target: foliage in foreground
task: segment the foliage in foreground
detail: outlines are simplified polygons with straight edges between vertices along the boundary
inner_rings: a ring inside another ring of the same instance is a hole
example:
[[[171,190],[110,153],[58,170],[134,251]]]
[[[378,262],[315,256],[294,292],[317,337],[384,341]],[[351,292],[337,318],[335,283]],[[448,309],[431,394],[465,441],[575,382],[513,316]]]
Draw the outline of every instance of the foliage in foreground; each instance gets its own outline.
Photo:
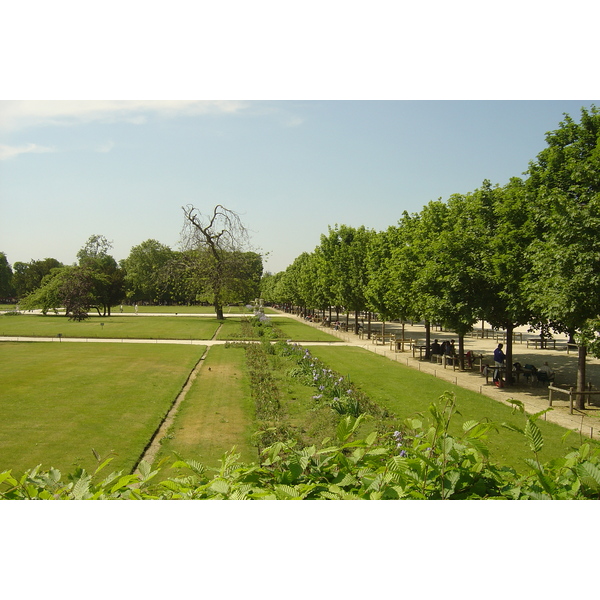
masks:
[[[160,480],[161,463],[156,468],[141,462],[137,473],[130,475],[114,472],[105,477],[99,475],[112,459],[102,460],[93,475],[80,468],[65,479],[57,469],[42,470],[39,466],[18,477],[7,471],[0,474],[0,497],[4,499],[487,499],[598,499],[600,495],[600,469],[598,452],[586,444],[545,465],[540,464],[537,457],[543,445],[543,438],[535,422],[541,413],[527,417],[521,432],[532,451],[532,457],[525,460],[531,470],[524,476],[507,467],[499,468],[490,462],[485,440],[488,431],[498,428],[497,424],[472,421],[464,422],[460,437],[448,435],[449,424],[456,415],[454,396],[447,393],[429,408],[428,415],[407,419],[404,429],[383,436],[373,432],[364,439],[353,439],[364,416],[345,415],[339,422],[335,440],[325,440],[319,449],[315,446],[300,448],[294,443],[277,442],[262,451],[260,464],[242,464],[234,450],[224,455],[219,469],[210,469],[194,460],[178,460],[171,466],[184,471],[182,476]],[[519,402],[513,401],[516,407],[523,408]]]

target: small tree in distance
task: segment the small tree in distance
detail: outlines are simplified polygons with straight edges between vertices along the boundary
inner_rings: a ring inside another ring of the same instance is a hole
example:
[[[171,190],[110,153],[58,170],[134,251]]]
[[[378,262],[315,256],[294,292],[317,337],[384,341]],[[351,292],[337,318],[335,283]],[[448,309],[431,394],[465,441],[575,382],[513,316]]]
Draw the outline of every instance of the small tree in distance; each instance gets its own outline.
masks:
[[[223,306],[228,290],[241,269],[245,249],[249,246],[248,229],[242,224],[239,214],[218,204],[214,208],[211,215],[203,215],[193,206],[182,207],[185,219],[183,233],[183,243],[187,250],[197,250],[198,262],[194,267],[198,272],[198,279],[199,293],[209,298],[214,305],[217,318],[224,319]]]

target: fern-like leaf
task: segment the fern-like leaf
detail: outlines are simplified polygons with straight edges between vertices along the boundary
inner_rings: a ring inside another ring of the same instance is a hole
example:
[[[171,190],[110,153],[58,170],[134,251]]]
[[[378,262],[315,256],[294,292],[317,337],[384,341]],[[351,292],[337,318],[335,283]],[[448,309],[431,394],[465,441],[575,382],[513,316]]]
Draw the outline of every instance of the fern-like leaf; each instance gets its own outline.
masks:
[[[543,446],[543,437],[539,428],[535,423],[533,419],[530,417],[527,421],[524,432],[527,439],[533,451],[537,454],[542,450]]]
[[[600,470],[597,466],[590,462],[586,462],[581,464],[577,466],[576,470],[579,477],[585,485],[592,488],[596,490],[600,490]]]

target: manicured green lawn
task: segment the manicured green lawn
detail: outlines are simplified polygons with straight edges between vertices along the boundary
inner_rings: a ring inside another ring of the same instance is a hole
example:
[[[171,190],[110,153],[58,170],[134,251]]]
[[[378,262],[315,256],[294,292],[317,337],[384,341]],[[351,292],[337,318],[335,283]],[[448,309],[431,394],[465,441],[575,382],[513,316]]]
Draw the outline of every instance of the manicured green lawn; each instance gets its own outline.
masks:
[[[245,352],[243,348],[227,348],[223,346],[213,346],[208,352],[201,369],[179,409],[168,437],[163,443],[157,459],[177,453],[185,458],[192,458],[210,466],[219,466],[219,461],[225,453],[234,447],[244,461],[253,462],[258,460],[256,448],[252,446],[250,438],[253,432],[254,407],[250,393],[250,387],[245,362]]]
[[[296,342],[317,341],[330,341],[335,342],[340,341],[336,337],[323,331],[289,318],[283,317],[271,317],[271,322],[282,331],[285,339],[289,339]],[[243,326],[243,317],[227,317],[217,335],[217,339],[237,341],[248,339],[258,340],[259,338],[255,333],[245,334],[246,330]]]
[[[141,316],[136,317],[132,316],[94,317],[81,322],[70,321],[65,316],[45,315],[0,315],[0,335],[12,336],[55,337],[60,333],[65,337],[123,339],[189,339],[204,340],[211,339],[219,326],[220,322],[210,317]]]
[[[270,317],[273,324],[283,331],[287,339],[300,342],[305,341],[330,341],[337,342],[339,339],[323,330],[314,327],[300,322],[294,319],[283,317]]]
[[[138,313],[189,314],[207,314],[214,315],[215,311],[214,306],[200,306],[194,305],[178,306],[174,305],[166,306],[152,306],[138,305]],[[223,311],[225,315],[232,314],[244,314],[248,313],[248,309],[244,306],[225,306]],[[135,313],[134,306],[123,304],[123,313]],[[120,305],[110,308],[113,315],[120,314]],[[264,310],[265,314],[275,313],[274,309],[266,308]]]
[[[91,448],[104,457],[114,451],[115,458],[109,470],[132,469],[206,347],[187,345],[36,343],[4,343],[0,345],[0,471],[11,468],[16,474],[41,463],[46,467],[54,466],[64,472],[72,472],[77,464],[93,470],[96,464]]]
[[[311,347],[309,352],[343,375],[350,375],[352,381],[377,404],[388,409],[402,419],[412,416],[420,412],[427,413],[428,406],[447,390],[456,394],[458,412],[462,413],[456,417],[452,426],[454,432],[458,431],[466,420],[484,420],[512,423],[523,428],[526,418],[520,413],[512,414],[511,407],[474,392],[453,385],[429,375],[415,370],[360,348],[350,347]],[[500,464],[509,465],[519,470],[523,468],[522,458],[533,457],[524,437],[502,428],[498,434],[490,433],[488,443],[492,459]],[[544,447],[541,454],[542,461],[561,456],[567,453],[569,445],[577,445],[578,438],[571,435],[565,444],[560,440],[567,430],[542,419],[537,421],[544,438]]]

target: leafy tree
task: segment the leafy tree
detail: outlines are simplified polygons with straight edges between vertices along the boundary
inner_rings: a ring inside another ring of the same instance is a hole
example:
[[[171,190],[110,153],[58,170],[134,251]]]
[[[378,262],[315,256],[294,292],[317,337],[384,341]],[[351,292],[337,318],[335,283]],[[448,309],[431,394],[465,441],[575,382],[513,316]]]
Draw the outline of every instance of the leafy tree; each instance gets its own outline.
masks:
[[[471,194],[472,220],[478,225],[475,234],[483,243],[481,257],[481,269],[484,279],[480,296],[481,301],[482,317],[495,327],[503,327],[506,331],[506,362],[508,367],[512,365],[513,332],[516,327],[537,320],[528,297],[526,285],[531,269],[531,264],[528,249],[533,239],[533,230],[531,205],[527,197],[524,182],[518,178],[512,178],[506,186],[492,188],[486,180],[482,187]],[[506,375],[507,383],[512,384],[512,369],[508,368]]]
[[[260,284],[260,297],[264,299],[268,303],[278,304],[282,301],[277,292],[278,283],[284,275],[284,271],[282,271],[274,274],[270,272],[263,274]]]
[[[306,285],[306,281],[302,282],[301,273],[304,266],[310,259],[310,256],[306,251],[297,257],[292,264],[290,264],[278,279],[277,285],[275,291],[278,301],[291,307],[296,306],[300,307],[305,311],[309,303],[309,293]]]
[[[15,291],[12,284],[13,274],[12,268],[8,262],[6,254],[4,252],[0,252],[0,297],[8,299],[13,297]]]
[[[55,268],[45,277],[41,285],[23,300],[22,304],[25,309],[41,308],[44,314],[51,310],[56,310],[60,307],[65,307],[65,314],[69,319],[80,321],[86,319],[90,310],[95,307],[100,314],[97,299],[97,289],[105,285],[105,276],[93,271],[87,267],[75,266]]]
[[[121,266],[124,270],[124,280],[128,298],[142,301],[155,302],[164,302],[170,299],[169,290],[164,287],[165,268],[175,257],[176,253],[167,246],[153,239],[149,239],[132,248],[128,257],[121,262]]]
[[[438,203],[430,203],[429,208],[431,212],[427,219],[423,219],[424,237],[428,242],[427,259],[416,278],[417,297],[424,303],[426,313],[430,319],[441,322],[457,333],[459,341],[458,356],[463,369],[464,338],[478,319],[480,312],[480,296],[482,288],[483,276],[481,261],[481,240],[474,233],[468,207],[469,198],[455,193],[449,200],[444,210]]]
[[[429,244],[424,236],[426,231],[423,227],[421,215],[417,214],[411,215],[405,211],[397,225],[389,227],[386,231],[374,233],[369,241],[365,263],[367,271],[367,283],[365,294],[369,308],[378,313],[383,321],[396,319],[413,320],[419,319],[424,315],[422,302],[419,298],[415,283],[427,257]],[[430,336],[429,320],[425,319],[427,356],[429,356]]]
[[[230,266],[234,267],[230,275],[226,298],[230,302],[247,304],[258,297],[260,293],[260,284],[263,268],[262,256],[255,252],[235,252],[230,261]]]
[[[575,336],[579,343],[577,391],[584,389],[587,348],[600,357],[598,318],[600,314],[600,226],[600,111],[593,105],[590,110],[582,109],[579,124],[566,114],[559,128],[546,134],[547,147],[529,164],[527,189],[534,207],[535,239],[530,248],[532,267],[528,286],[531,302],[537,313],[556,330]],[[583,410],[585,402],[580,394],[576,406]]]
[[[89,278],[93,283],[94,305],[102,308],[104,316],[110,316],[112,306],[120,302],[124,296],[124,271],[118,266],[117,261],[108,253],[113,244],[101,235],[92,235],[81,250],[76,254],[79,261],[79,266],[83,268],[83,273],[90,272],[97,276]]]
[[[13,266],[13,285],[18,298],[23,298],[32,292],[41,285],[44,277],[50,273],[52,269],[62,267],[64,264],[53,258],[47,258],[42,260],[32,260],[28,263],[19,262],[15,262]]]
[[[355,311],[355,333],[358,333],[359,323],[359,312],[366,309],[367,302],[365,294],[367,287],[367,252],[370,239],[374,233],[363,226],[355,228],[344,225],[337,225],[333,228],[329,227],[328,236],[322,235],[320,247],[327,266],[326,275],[331,281],[336,305],[343,305],[347,311]]]

